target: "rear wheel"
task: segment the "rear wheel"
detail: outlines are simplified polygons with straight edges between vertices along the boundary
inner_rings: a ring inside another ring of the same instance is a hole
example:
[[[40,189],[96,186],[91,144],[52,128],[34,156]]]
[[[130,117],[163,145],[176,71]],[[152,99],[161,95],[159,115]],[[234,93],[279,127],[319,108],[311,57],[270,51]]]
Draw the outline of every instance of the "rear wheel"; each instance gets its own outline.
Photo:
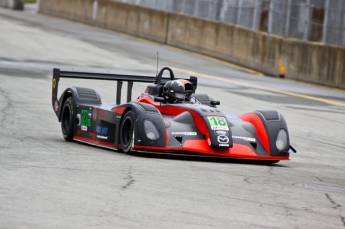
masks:
[[[135,120],[133,111],[129,110],[124,116],[121,122],[120,129],[120,138],[121,148],[123,152],[128,153],[131,151],[134,144],[134,136],[135,124]]]
[[[66,141],[73,141],[74,129],[73,109],[73,101],[72,97],[68,97],[64,104],[62,108],[61,119],[61,128],[63,136]]]

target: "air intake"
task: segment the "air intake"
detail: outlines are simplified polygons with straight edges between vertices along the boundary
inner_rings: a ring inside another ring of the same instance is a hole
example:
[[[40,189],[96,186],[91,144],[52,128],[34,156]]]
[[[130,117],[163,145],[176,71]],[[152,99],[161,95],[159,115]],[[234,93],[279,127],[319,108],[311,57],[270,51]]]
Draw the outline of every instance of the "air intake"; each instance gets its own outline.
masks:
[[[254,112],[260,115],[260,116],[264,118],[265,121],[280,121],[280,114],[275,110],[257,110]]]
[[[139,104],[138,102],[138,104],[144,111],[149,112],[155,113],[159,113],[159,111],[153,106],[148,104],[142,103]]]
[[[95,90],[88,88],[76,87],[76,92],[77,90],[78,97],[82,102],[93,103],[99,104],[101,103],[99,95],[97,94]]]

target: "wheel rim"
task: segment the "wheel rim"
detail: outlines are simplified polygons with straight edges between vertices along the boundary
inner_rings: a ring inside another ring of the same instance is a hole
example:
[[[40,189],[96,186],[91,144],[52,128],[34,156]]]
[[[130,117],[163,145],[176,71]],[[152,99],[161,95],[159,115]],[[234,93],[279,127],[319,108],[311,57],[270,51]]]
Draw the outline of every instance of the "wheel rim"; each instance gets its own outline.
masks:
[[[123,131],[122,140],[123,140],[122,142],[125,148],[126,147],[131,143],[133,137],[133,133],[132,122],[130,118],[128,116],[124,121],[122,131]]]

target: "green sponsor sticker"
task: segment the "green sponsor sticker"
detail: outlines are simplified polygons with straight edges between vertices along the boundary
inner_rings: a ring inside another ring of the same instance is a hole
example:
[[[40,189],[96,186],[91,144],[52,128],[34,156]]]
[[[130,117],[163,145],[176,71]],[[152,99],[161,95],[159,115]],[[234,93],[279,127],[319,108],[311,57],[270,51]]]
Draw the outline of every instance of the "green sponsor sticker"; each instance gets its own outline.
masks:
[[[90,119],[88,110],[81,110],[81,126],[83,126],[90,127],[91,125],[91,117]]]
[[[207,116],[207,118],[212,130],[229,130],[229,129],[226,118],[221,116]]]

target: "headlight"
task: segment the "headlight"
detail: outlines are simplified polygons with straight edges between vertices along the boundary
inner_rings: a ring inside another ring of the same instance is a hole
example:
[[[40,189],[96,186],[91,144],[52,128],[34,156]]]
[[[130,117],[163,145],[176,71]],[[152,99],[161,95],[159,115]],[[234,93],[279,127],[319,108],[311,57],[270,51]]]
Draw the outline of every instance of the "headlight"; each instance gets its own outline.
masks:
[[[280,151],[284,150],[287,146],[288,142],[288,138],[287,133],[284,129],[281,129],[278,133],[276,141],[276,146]]]
[[[155,140],[159,138],[159,133],[157,129],[153,123],[149,120],[145,119],[147,120],[144,120],[144,130],[147,137],[151,140]]]

